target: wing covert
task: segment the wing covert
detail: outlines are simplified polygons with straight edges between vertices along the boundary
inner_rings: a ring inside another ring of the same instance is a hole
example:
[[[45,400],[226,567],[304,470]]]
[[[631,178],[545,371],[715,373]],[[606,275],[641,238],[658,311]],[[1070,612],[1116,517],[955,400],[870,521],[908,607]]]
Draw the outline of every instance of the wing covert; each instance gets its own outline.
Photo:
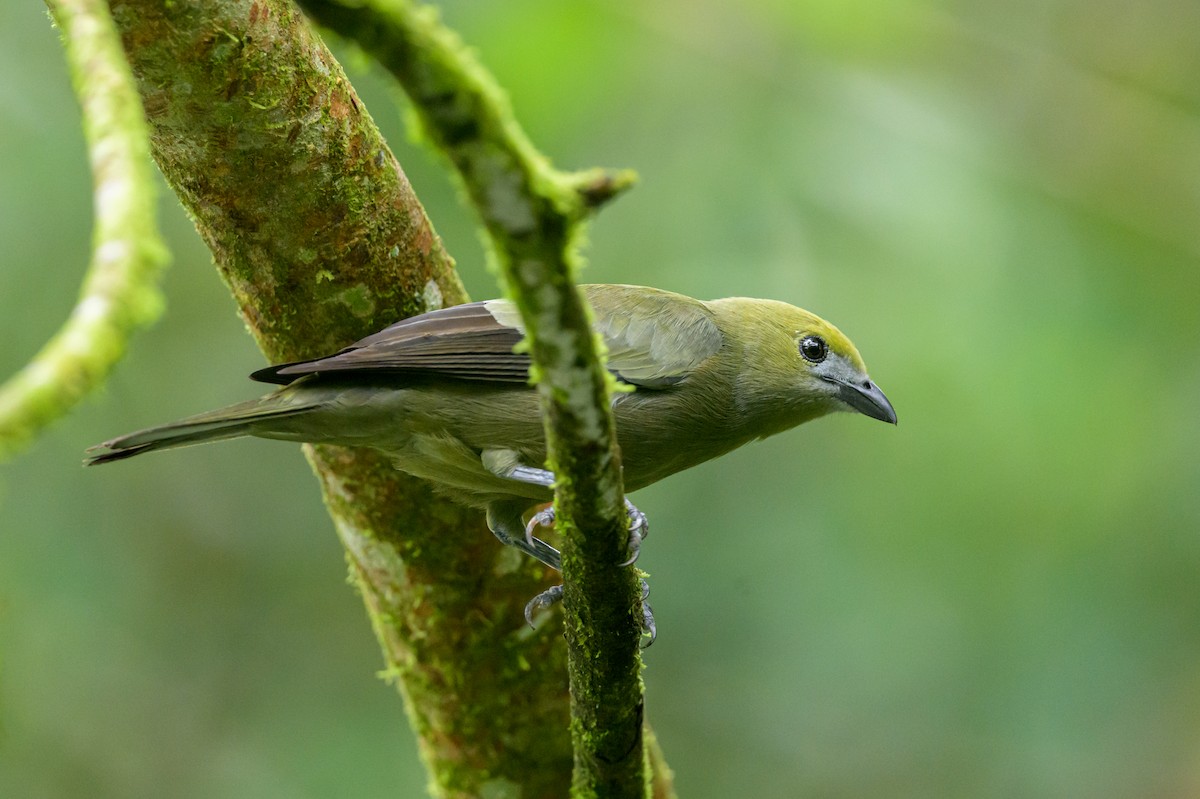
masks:
[[[684,380],[721,348],[723,337],[706,304],[686,296],[657,289],[619,285],[592,285],[583,287],[596,314],[595,328],[605,341],[608,351],[608,368],[622,381],[649,388],[664,388]]]

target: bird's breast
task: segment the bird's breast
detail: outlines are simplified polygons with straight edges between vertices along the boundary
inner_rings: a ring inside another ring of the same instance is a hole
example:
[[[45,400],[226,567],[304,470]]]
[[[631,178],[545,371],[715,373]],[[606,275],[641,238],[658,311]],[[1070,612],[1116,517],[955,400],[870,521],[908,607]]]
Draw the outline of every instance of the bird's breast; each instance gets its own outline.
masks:
[[[681,471],[726,453],[750,440],[730,401],[719,393],[691,390],[685,386],[657,391],[638,391],[624,397],[615,406],[616,423],[621,452],[626,491],[633,491]]]

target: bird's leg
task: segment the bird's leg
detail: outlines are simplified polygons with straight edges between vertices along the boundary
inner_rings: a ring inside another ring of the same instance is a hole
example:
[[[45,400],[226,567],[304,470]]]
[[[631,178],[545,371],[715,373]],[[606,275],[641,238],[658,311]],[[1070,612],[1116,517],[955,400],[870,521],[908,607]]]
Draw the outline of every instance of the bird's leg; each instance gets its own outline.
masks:
[[[551,587],[533,597],[526,605],[524,611],[525,618],[530,627],[535,627],[533,617],[536,612],[542,609],[550,607],[562,600],[564,586],[560,584]]]
[[[505,451],[487,451],[481,458],[486,468],[497,476],[547,488],[553,488],[555,480],[554,474],[547,470],[523,465],[515,460],[517,454]],[[620,565],[630,566],[637,560],[642,540],[648,536],[648,523],[646,515],[635,506],[626,497],[624,501],[629,521],[628,559]],[[555,519],[555,511],[552,505],[534,514],[525,528],[525,540],[532,547],[535,540],[533,532],[538,526],[551,526]]]
[[[508,501],[491,503],[488,508],[488,526],[502,543],[514,546],[561,573],[561,553],[532,534],[540,526],[549,526],[554,523],[556,515],[553,504],[535,513],[524,527],[524,535],[520,536],[523,503]],[[525,466],[515,461],[509,453],[486,453],[482,459],[486,468],[497,476],[552,489],[556,477],[548,470]],[[637,560],[642,542],[649,532],[647,516],[626,498],[625,504],[629,525],[628,559],[620,566],[630,566]],[[556,585],[537,595],[525,607],[525,619],[533,627],[533,613],[561,601],[564,586]],[[641,624],[646,648],[656,640],[656,627],[650,605],[646,600],[649,592],[648,584],[642,579]]]
[[[558,550],[538,538],[523,535],[524,524],[522,518],[526,502],[521,500],[516,502],[494,502],[487,507],[487,523],[490,530],[503,544],[512,546],[529,555],[550,568],[561,572],[561,556]]]
[[[629,541],[628,545],[630,556],[626,562],[621,565],[631,566],[637,559],[640,553],[641,544],[649,533],[648,517],[626,497],[624,501],[629,522]]]
[[[648,521],[646,515],[642,512],[626,498],[624,501],[629,522],[628,559],[619,565],[626,566],[633,565],[639,556],[642,541],[648,536]],[[548,527],[554,524],[556,517],[556,513],[553,504],[539,511],[533,515],[525,526],[525,537],[527,541],[535,540],[533,533],[539,527]]]
[[[640,580],[642,592],[640,605],[641,615],[640,625],[643,641],[640,648],[646,649],[655,642],[657,633],[656,626],[651,606],[648,602],[649,587],[645,578]],[[563,585],[556,585],[542,592],[529,601],[525,608],[525,617],[528,624],[534,628],[533,615],[539,610],[550,607],[563,599]]]

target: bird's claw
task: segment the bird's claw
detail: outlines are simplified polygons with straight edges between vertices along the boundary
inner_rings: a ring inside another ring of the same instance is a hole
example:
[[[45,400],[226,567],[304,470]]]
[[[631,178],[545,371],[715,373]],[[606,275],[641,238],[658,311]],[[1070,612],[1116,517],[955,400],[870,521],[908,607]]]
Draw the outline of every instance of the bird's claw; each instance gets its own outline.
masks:
[[[628,559],[620,565],[625,566],[634,565],[640,554],[641,543],[649,534],[648,520],[645,514],[626,498],[625,505],[629,524]]]
[[[527,622],[531,628],[535,627],[533,620],[534,613],[544,608],[548,608],[561,601],[563,593],[563,585],[557,585],[545,590],[532,598],[526,605],[524,611],[524,615]]]
[[[539,527],[548,527],[554,524],[556,518],[556,514],[553,504],[534,514],[525,527],[525,533],[526,541],[532,546],[535,539],[534,530]]]
[[[640,618],[640,631],[641,637],[640,648],[646,649],[655,642],[657,634],[656,626],[651,606],[648,602],[649,586],[645,579],[641,579]],[[563,585],[557,585],[547,589],[533,597],[526,605],[524,611],[525,619],[531,628],[535,627],[533,619],[534,614],[543,609],[548,608],[561,601],[563,596]]]
[[[620,566],[631,566],[636,562],[640,554],[641,543],[649,534],[648,517],[626,498],[624,501],[629,524],[628,557]],[[556,517],[556,512],[554,506],[550,505],[534,514],[525,527],[525,535],[527,543],[532,547],[535,540],[534,531],[539,527],[547,527],[554,524]]]
[[[655,642],[657,634],[656,626],[651,606],[648,602],[649,586],[645,579],[640,579],[642,591],[640,606],[642,616],[641,623],[641,637],[640,648],[647,649]]]
[[[633,565],[639,557],[642,541],[648,536],[649,530],[647,516],[626,498],[625,505],[629,526],[628,559],[619,565],[625,567]],[[656,641],[657,631],[652,609],[647,600],[649,593],[648,583],[641,578],[641,596],[639,606],[640,616],[641,648],[648,648]],[[524,611],[525,618],[530,627],[534,627],[533,615],[561,601],[563,596],[563,585],[556,585],[533,597],[526,605]],[[536,546],[534,532],[537,528],[551,526],[556,522],[556,512],[554,506],[550,505],[534,514],[525,527],[525,538],[530,547]]]

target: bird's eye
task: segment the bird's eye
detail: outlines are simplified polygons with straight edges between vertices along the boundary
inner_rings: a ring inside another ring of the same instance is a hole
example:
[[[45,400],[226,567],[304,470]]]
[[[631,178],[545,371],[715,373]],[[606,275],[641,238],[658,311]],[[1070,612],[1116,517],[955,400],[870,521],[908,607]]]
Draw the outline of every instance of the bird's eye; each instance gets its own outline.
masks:
[[[828,347],[825,341],[818,336],[809,335],[802,339],[799,345],[799,349],[802,356],[807,360],[814,363],[820,363],[828,356]]]

